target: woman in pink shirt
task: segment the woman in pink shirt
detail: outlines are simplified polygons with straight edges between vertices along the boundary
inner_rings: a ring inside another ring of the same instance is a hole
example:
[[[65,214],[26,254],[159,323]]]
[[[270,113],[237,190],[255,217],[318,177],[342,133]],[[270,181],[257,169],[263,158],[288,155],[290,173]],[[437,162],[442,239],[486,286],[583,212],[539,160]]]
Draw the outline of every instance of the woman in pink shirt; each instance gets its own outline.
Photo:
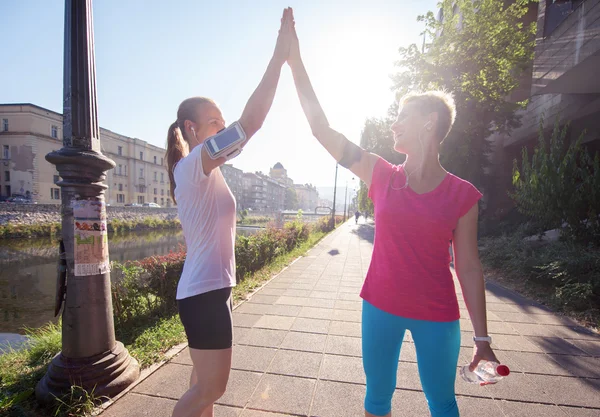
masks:
[[[391,127],[394,134],[394,150],[407,156],[404,165],[396,166],[359,147],[331,128],[319,103],[301,59],[295,28],[288,63],[291,67],[301,104],[315,137],[340,164],[349,169],[369,186],[369,197],[373,200],[376,225],[373,256],[361,294],[363,301],[362,330],[363,361],[367,382],[365,416],[390,416],[392,396],[395,390],[399,355],[405,331],[410,329],[415,345],[420,378],[433,417],[454,417],[459,415],[454,389],[460,344],[459,309],[450,267],[449,244],[453,242],[456,270],[474,330],[474,351],[471,369],[481,360],[497,361],[490,345],[491,339],[488,335],[483,274],[477,246],[478,201],[482,194],[469,183],[447,172],[439,163],[439,150],[455,119],[455,106],[451,95],[439,92],[429,92],[403,97],[397,119]]]

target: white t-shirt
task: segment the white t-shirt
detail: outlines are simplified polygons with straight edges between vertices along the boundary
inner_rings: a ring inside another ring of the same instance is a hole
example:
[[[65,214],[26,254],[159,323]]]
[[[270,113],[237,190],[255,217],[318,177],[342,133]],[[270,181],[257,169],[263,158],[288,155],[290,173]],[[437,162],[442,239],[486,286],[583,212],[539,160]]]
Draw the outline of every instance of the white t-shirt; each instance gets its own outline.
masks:
[[[201,155],[202,145],[198,145],[184,158],[177,163],[174,170],[176,187],[174,192],[187,247],[187,254],[177,291],[177,300],[211,291],[236,286],[235,252],[234,252],[236,233],[236,202],[219,168],[215,168],[207,177],[203,172]]]

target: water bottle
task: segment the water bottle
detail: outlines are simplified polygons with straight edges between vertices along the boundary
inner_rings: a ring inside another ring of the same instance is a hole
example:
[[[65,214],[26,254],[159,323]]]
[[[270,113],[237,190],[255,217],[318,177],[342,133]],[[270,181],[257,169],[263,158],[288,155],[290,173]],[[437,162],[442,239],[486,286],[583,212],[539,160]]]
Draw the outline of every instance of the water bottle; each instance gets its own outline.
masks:
[[[469,365],[465,365],[460,370],[461,377],[467,382],[480,385],[495,384],[504,377],[509,375],[510,371],[508,367],[492,361],[484,361],[483,359],[472,373],[469,369]]]

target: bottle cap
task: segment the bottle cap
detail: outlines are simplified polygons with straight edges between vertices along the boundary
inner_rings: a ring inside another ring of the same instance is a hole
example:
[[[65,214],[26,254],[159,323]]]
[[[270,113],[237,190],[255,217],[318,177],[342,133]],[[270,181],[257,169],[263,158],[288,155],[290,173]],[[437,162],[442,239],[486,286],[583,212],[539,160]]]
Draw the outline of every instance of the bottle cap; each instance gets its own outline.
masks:
[[[497,374],[504,377],[504,376],[508,376],[510,373],[508,366],[504,365],[498,365],[496,369]]]

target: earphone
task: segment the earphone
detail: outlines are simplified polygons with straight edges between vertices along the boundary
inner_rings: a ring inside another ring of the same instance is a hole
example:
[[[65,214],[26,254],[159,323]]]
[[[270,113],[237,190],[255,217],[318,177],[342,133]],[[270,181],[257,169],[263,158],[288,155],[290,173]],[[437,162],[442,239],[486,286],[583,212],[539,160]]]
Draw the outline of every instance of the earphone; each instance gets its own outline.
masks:
[[[394,190],[402,190],[407,188],[409,184],[409,177],[415,173],[420,169],[421,169],[424,162],[424,149],[423,144],[421,138],[421,132],[419,132],[418,138],[421,148],[421,167],[416,168],[412,173],[405,172],[406,178],[405,184],[399,188],[395,188],[393,185],[393,179],[396,172],[395,170],[392,174],[392,176],[390,179],[390,188]],[[431,130],[431,121],[427,121],[422,127],[428,130]],[[406,163],[406,162],[402,165],[403,169]]]

